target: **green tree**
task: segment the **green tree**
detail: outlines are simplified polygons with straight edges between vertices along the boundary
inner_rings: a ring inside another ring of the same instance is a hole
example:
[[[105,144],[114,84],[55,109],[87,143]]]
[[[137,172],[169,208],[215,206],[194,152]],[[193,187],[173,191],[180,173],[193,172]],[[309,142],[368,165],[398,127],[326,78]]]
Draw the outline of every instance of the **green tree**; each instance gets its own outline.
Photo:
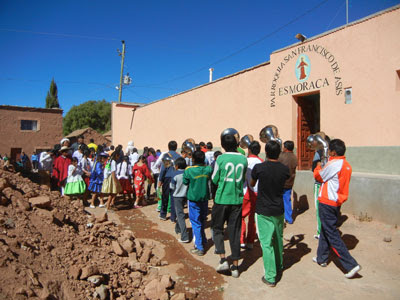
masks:
[[[103,133],[111,129],[111,104],[107,102],[103,99],[104,100],[98,101],[91,100],[81,104],[77,106],[73,106],[68,112],[65,117],[63,121],[63,131],[64,135],[67,135],[73,131],[85,128],[90,127],[99,132]]]
[[[58,100],[58,89],[53,77],[51,82],[49,91],[47,92],[46,101],[46,108],[60,108]]]

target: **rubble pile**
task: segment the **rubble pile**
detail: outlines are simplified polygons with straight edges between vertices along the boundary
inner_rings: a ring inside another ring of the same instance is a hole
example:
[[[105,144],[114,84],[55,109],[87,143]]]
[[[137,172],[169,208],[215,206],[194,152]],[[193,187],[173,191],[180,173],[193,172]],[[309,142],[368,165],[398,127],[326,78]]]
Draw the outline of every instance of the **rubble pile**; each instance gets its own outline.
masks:
[[[131,230],[122,230],[107,218],[107,213],[96,218],[85,211],[81,201],[72,201],[62,198],[59,192],[50,191],[48,187],[38,185],[16,173],[0,170],[0,299],[132,299],[187,299],[184,293],[173,293],[174,282],[169,275],[159,275],[160,266],[169,264],[156,255],[156,244],[150,241],[142,241],[136,238]]]

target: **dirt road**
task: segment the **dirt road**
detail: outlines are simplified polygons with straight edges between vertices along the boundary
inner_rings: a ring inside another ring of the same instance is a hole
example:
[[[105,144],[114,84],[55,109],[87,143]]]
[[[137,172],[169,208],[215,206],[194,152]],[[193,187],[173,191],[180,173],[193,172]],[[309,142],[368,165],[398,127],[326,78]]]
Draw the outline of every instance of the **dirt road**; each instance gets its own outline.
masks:
[[[198,292],[200,299],[260,299],[266,299],[270,297],[278,297],[282,299],[400,299],[400,230],[394,227],[376,222],[363,222],[350,215],[343,215],[343,223],[340,227],[344,240],[352,254],[363,268],[358,277],[350,280],[345,278],[336,260],[331,261],[325,269],[312,262],[319,241],[313,238],[316,226],[313,207],[297,216],[293,225],[289,225],[284,231],[284,236],[290,241],[284,240],[284,272],[276,287],[271,288],[262,283],[263,268],[260,245],[257,243],[252,251],[243,251],[240,263],[240,278],[236,279],[228,276],[219,275],[213,270],[218,263],[218,257],[214,253],[214,244],[209,240],[207,252],[203,257],[193,256],[189,251],[194,244],[180,244],[177,240],[178,236],[174,232],[174,225],[169,221],[162,221],[158,219],[158,214],[154,203],[139,210],[125,210],[117,212],[123,225],[135,230],[138,237],[156,239],[164,244],[168,259],[171,263],[165,271],[170,273],[179,281],[183,282],[186,287],[186,291]],[[207,239],[211,237],[209,226],[210,214],[207,221],[208,227],[206,231]],[[174,263],[173,256],[182,258],[179,263]],[[226,240],[227,255],[231,253]],[[385,237],[390,238],[392,242],[384,242]],[[188,228],[191,225],[187,219]]]

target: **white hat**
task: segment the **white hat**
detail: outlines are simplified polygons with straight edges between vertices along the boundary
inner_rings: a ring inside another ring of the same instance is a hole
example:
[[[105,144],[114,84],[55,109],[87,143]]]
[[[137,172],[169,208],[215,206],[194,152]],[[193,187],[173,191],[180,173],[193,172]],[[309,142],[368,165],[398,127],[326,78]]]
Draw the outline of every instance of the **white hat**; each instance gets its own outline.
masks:
[[[58,151],[61,152],[67,150],[71,149],[70,148],[66,146],[62,146],[60,150]]]
[[[60,145],[64,145],[62,144],[66,141],[70,142],[71,141],[67,138],[63,138],[60,142]]]

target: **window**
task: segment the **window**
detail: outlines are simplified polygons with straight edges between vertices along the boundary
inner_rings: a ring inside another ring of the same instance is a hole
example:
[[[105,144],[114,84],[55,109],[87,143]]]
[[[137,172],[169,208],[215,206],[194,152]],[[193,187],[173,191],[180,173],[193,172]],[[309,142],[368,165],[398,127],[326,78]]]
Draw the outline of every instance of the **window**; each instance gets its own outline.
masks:
[[[38,130],[37,125],[38,121],[34,120],[21,120],[21,130],[37,131]]]
[[[400,70],[397,70],[396,73],[397,73],[396,80],[396,90],[399,91],[400,91]]]
[[[348,88],[343,89],[345,90],[345,104],[351,104],[352,102],[352,88],[350,87]]]

